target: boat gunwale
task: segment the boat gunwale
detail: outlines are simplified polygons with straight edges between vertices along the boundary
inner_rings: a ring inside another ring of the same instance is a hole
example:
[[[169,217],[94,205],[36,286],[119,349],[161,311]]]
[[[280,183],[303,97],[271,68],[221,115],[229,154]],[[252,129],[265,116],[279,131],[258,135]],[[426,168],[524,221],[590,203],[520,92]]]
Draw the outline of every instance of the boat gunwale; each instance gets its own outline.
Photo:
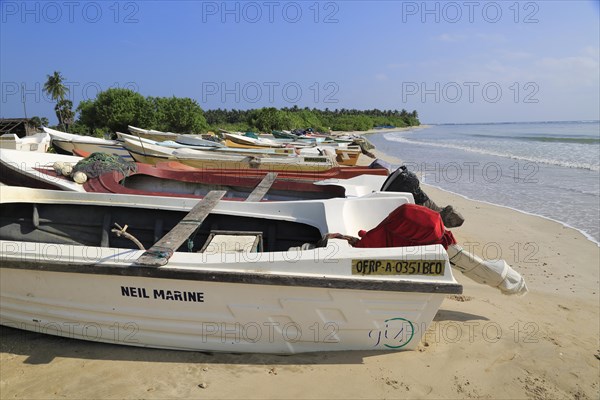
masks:
[[[429,282],[401,280],[388,280],[354,277],[350,278],[342,277],[312,276],[302,275],[289,275],[277,273],[267,273],[209,270],[162,267],[157,268],[131,265],[124,266],[76,263],[52,261],[43,263],[21,259],[8,261],[4,255],[0,264],[0,269],[11,269],[98,275],[121,276],[180,280],[245,284],[308,287],[330,289],[343,289],[434,294],[462,294],[464,288],[460,283],[446,282]]]
[[[50,135],[52,142],[57,141],[65,143],[79,143],[83,144],[104,145],[118,145],[118,141],[114,140],[99,138],[93,136],[89,136],[67,133],[69,132],[64,132],[45,127],[43,127],[43,131],[49,135]]]
[[[87,259],[79,260],[44,260],[43,254],[36,252],[35,259],[23,258],[23,253],[20,255],[3,252],[0,256],[0,268],[47,270],[61,272],[68,272],[149,277],[172,279],[190,279],[202,281],[217,281],[261,284],[305,286],[312,287],[358,289],[389,291],[435,293],[462,293],[462,286],[455,281],[415,281],[408,277],[395,277],[391,279],[380,279],[368,276],[352,275],[345,273],[334,276],[324,274],[320,271],[308,275],[296,270],[289,274],[285,272],[266,272],[249,269],[233,271],[205,268],[191,268],[190,260],[180,260],[184,264],[157,268],[131,266],[132,262],[122,261],[117,264],[107,264]],[[144,196],[104,194],[93,195],[94,204],[114,207],[160,209],[183,212],[197,203],[198,199],[182,198],[174,204],[171,197],[162,197],[158,196],[149,198]],[[74,201],[83,196],[81,193],[27,189],[18,190],[7,187],[3,192],[8,198],[3,197],[3,203],[63,204],[63,195]],[[293,213],[289,215],[282,215],[283,210],[278,210],[276,219],[311,225],[323,232],[323,227],[302,213]],[[249,212],[240,208],[246,203],[222,202],[223,209],[215,209],[212,213],[232,215],[245,215]],[[311,204],[325,212],[326,205],[334,207],[335,202],[348,202],[342,198],[329,200],[310,200],[298,202],[306,206]],[[253,203],[252,214],[266,216],[265,211],[276,203]],[[295,202],[281,202],[282,208],[292,208]],[[31,243],[19,240],[2,240],[1,243]],[[349,201],[362,203],[368,199],[354,199]],[[364,259],[365,254],[357,254],[357,258]],[[110,261],[111,257],[103,257],[103,261]],[[77,245],[65,245],[71,247],[80,247]],[[397,197],[390,194],[391,199]],[[38,195],[42,197],[31,198]]]

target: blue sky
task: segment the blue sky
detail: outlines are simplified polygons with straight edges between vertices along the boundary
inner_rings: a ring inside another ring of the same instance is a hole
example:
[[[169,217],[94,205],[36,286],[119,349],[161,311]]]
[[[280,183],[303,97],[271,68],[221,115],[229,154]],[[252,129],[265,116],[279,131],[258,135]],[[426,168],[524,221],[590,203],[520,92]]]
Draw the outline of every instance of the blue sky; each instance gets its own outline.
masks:
[[[47,75],[60,70],[72,89],[70,95],[75,103],[111,87],[129,87],[146,96],[174,96],[195,98],[204,109],[225,108],[289,107],[416,109],[424,123],[441,123],[600,119],[599,1],[499,1],[495,2],[381,1],[276,1],[236,2],[206,1],[70,1],[1,1],[0,39],[1,117],[23,117],[22,97],[26,98],[27,116],[40,115],[56,121],[52,103],[40,92]]]

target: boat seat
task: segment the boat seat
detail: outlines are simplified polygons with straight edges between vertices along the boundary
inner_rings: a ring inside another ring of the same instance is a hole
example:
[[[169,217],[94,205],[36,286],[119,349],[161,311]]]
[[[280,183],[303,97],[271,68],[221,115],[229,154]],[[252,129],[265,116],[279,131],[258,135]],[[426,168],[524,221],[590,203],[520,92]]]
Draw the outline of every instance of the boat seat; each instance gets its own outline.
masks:
[[[212,230],[209,234],[207,239],[200,252],[202,253],[206,252],[210,254],[225,253],[257,253],[263,251],[263,232],[239,231],[234,231]]]

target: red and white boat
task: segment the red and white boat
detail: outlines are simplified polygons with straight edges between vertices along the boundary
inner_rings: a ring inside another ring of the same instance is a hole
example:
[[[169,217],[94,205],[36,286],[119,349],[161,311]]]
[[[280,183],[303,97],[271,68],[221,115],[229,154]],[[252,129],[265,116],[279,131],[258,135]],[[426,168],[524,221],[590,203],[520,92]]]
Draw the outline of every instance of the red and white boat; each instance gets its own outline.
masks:
[[[259,170],[206,170],[189,167],[176,162],[162,163],[156,166],[135,162],[135,171],[128,173],[117,170],[107,172],[95,177],[90,177],[82,184],[75,183],[70,176],[64,176],[53,168],[57,162],[74,166],[84,158],[79,157],[45,153],[39,153],[34,157],[25,156],[13,150],[0,150],[0,169],[2,182],[10,185],[81,192],[107,193],[202,198],[211,190],[223,190],[228,191],[224,199],[239,200],[247,199],[257,186],[266,178],[269,186],[261,198],[265,200],[325,199],[339,197],[357,197],[366,195],[381,188],[387,176],[378,172],[388,170],[362,168],[354,172],[377,171],[378,175],[351,175],[346,173],[350,168],[338,168],[328,174],[318,174],[314,172],[296,173],[281,172],[275,175]]]

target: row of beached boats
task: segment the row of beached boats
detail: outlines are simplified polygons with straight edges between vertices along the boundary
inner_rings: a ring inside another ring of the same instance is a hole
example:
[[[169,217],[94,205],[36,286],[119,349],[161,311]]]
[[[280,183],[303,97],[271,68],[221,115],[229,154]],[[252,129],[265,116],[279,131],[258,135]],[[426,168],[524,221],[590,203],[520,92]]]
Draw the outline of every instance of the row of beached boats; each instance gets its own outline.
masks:
[[[202,197],[211,190],[227,190],[227,198],[244,200],[266,176],[269,171],[249,169],[197,168],[175,161],[158,162],[154,165],[130,162],[124,166],[115,162],[116,157],[108,157],[99,153],[87,158],[49,153],[34,153],[0,149],[0,170],[3,182],[12,185],[80,192],[94,192],[124,194],[157,195],[177,197]],[[383,168],[355,167],[333,167],[326,171],[300,169],[289,171],[284,168],[272,170],[274,177],[263,200],[321,199],[340,197],[358,197],[381,189],[387,178],[387,170]],[[56,165],[67,165],[72,168],[81,162],[97,159],[94,163],[106,173],[97,174],[87,173],[84,183],[77,183],[71,175],[65,175]]]
[[[51,138],[57,152],[65,154],[87,154],[99,151],[104,151],[141,162],[152,164],[169,159],[175,159],[193,166],[203,168],[205,164],[221,165],[220,168],[228,168],[227,164],[244,162],[250,166],[249,160],[261,164],[278,163],[286,164],[294,163],[306,169],[328,169],[336,164],[350,166],[355,165],[362,150],[360,145],[353,145],[354,141],[365,141],[361,138],[321,141],[260,138],[222,131],[223,140],[207,140],[198,135],[179,135],[172,133],[141,129],[129,125],[130,134],[117,132],[117,141],[71,134],[47,128],[43,129]],[[241,157],[248,157],[248,162],[244,161]]]
[[[162,160],[181,158],[184,162],[189,158],[193,159],[190,163],[198,165],[205,158],[208,162],[238,162],[240,156],[254,157],[255,162],[271,158],[279,158],[279,162],[303,162],[302,157],[311,163],[310,168],[329,169],[333,163],[348,166],[355,165],[363,150],[358,143],[364,143],[364,139],[357,137],[339,137],[325,141],[324,137],[315,138],[305,137],[298,139],[271,139],[238,133],[222,132],[223,140],[208,140],[199,135],[180,135],[168,132],[142,129],[130,126],[130,134],[117,133],[117,140],[111,140],[67,133],[43,127],[44,132],[21,139],[14,134],[7,134],[0,136],[0,148],[44,152],[48,151],[51,141],[57,153],[66,154],[87,154],[100,151],[118,155],[127,159],[154,164]]]
[[[504,262],[486,262],[460,248],[432,202],[427,198],[429,208],[413,203],[426,196],[414,184],[407,193],[402,183],[407,171],[372,167],[340,166],[335,160],[344,146],[286,145],[273,139],[270,147],[241,148],[194,141],[198,138],[166,133],[164,137],[147,138],[134,128],[117,141],[69,136],[49,130],[54,148],[70,155],[0,148],[0,244],[0,323],[10,327],[80,339],[138,346],[188,350],[275,353],[319,351],[415,349],[446,295],[462,293],[462,286],[454,279],[451,264],[473,279],[497,287],[508,295],[526,292],[524,280]]]

